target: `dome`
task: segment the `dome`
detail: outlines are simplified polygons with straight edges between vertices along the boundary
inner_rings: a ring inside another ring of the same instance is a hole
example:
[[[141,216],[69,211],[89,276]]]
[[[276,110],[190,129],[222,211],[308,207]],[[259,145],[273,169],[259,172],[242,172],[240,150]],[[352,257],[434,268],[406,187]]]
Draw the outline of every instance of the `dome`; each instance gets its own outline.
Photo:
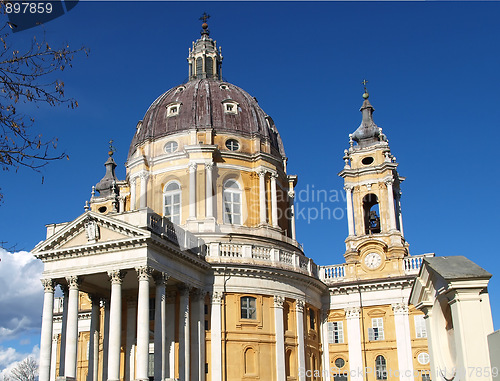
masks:
[[[271,154],[281,159],[285,157],[285,153],[282,141],[272,119],[261,109],[256,99],[242,89],[234,85],[215,78],[195,78],[184,84],[174,87],[158,97],[145,113],[143,120],[139,123],[129,151],[129,158],[133,155],[139,145],[147,141],[152,141],[162,137],[195,129],[199,130],[212,129],[216,133],[234,134],[249,137],[257,136],[264,140],[268,140],[271,147]]]

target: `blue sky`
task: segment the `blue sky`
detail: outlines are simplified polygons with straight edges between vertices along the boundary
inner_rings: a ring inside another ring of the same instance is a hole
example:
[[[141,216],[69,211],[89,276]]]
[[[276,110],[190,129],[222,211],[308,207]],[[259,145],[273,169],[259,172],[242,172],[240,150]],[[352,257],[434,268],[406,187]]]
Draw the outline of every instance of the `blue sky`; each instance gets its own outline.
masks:
[[[500,280],[496,279],[500,269],[494,237],[498,234],[500,213],[496,193],[499,188],[497,135],[500,123],[495,111],[500,101],[498,70],[500,63],[500,2],[102,2],[80,2],[70,13],[44,25],[47,40],[55,47],[67,41],[74,47],[86,45],[91,55],[76,57],[73,68],[59,74],[66,85],[66,94],[79,100],[79,109],[24,106],[25,111],[36,117],[35,131],[59,138],[59,152],[65,151],[71,158],[51,164],[40,174],[23,169],[15,172],[3,172],[0,182],[5,201],[0,207],[0,240],[16,244],[18,250],[29,250],[45,237],[45,224],[72,220],[82,213],[92,187],[103,177],[109,139],[114,139],[119,178],[125,178],[124,164],[135,126],[158,95],[186,80],[188,47],[199,35],[201,13],[209,12],[211,36],[222,46],[224,78],[251,93],[276,123],[285,144],[289,173],[299,175],[298,189],[312,189],[342,192],[342,180],[336,175],[343,168],[343,150],[348,147],[348,136],[361,123],[362,79],[369,79],[370,100],[375,108],[374,119],[387,136],[401,175],[408,178],[402,185],[404,226],[411,254],[464,255],[495,275],[490,283],[491,302],[496,329],[500,323]],[[321,265],[342,263],[347,226],[346,218],[307,220],[307,215],[297,220],[297,235],[307,254]],[[38,331],[29,329],[0,338],[0,360],[9,347],[27,354],[38,341]],[[42,32],[40,27],[12,35],[14,45],[22,46],[35,34]],[[346,208],[341,196],[339,200],[325,203],[330,210]],[[319,203],[298,201],[301,207],[320,207]],[[37,320],[41,312],[41,305],[32,307]],[[18,273],[19,285],[25,275]]]

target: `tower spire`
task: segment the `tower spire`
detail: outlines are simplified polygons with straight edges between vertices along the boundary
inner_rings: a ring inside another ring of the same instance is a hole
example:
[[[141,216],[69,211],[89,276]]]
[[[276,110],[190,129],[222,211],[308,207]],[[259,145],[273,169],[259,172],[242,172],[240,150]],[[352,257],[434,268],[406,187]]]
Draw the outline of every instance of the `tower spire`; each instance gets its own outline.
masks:
[[[188,62],[189,64],[189,80],[206,78],[221,79],[221,67],[223,58],[219,47],[219,50],[217,50],[216,42],[210,36],[207,21],[210,17],[205,11],[199,20],[203,21],[201,33],[201,37],[193,44],[193,48],[189,50]]]

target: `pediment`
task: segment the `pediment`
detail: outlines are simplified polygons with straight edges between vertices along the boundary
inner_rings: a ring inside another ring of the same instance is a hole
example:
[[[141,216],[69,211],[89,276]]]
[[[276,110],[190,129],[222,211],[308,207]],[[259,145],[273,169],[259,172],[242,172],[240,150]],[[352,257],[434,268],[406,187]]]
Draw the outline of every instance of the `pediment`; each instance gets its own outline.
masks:
[[[149,237],[150,233],[144,229],[138,228],[130,224],[114,218],[108,215],[104,216],[91,211],[88,211],[73,221],[67,224],[61,229],[44,241],[38,244],[31,252],[35,255],[50,251],[63,250],[78,247],[82,247],[111,242],[130,240]]]

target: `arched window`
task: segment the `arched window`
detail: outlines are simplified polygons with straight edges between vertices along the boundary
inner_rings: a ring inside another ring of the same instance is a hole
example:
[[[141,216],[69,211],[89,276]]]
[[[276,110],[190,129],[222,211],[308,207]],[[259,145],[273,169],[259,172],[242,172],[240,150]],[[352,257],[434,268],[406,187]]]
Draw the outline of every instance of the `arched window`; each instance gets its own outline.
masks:
[[[229,224],[241,225],[241,192],[240,188],[238,184],[235,180],[228,180],[224,185],[223,197],[224,217],[224,223]]]
[[[213,76],[213,61],[212,57],[206,57],[205,61],[205,65],[206,69],[207,78],[212,78]]]
[[[374,194],[367,194],[363,199],[364,220],[365,226],[365,234],[375,234],[381,232],[380,219],[378,197]]]
[[[176,224],[180,224],[181,220],[181,191],[179,183],[175,181],[171,181],[165,186],[163,195],[164,201],[164,217],[168,218],[172,222]]]
[[[380,355],[376,357],[375,363],[376,379],[379,380],[387,380],[387,372],[386,361],[384,357]]]
[[[292,373],[293,366],[294,364],[293,357],[293,353],[291,349],[289,349],[286,351],[285,362],[285,371],[286,377],[291,377],[295,375],[293,374]]]
[[[196,77],[198,78],[202,78],[203,70],[203,61],[201,57],[198,57],[196,60]]]
[[[244,356],[245,374],[248,375],[255,375],[256,373],[256,356],[255,351],[252,347],[245,349]]]

